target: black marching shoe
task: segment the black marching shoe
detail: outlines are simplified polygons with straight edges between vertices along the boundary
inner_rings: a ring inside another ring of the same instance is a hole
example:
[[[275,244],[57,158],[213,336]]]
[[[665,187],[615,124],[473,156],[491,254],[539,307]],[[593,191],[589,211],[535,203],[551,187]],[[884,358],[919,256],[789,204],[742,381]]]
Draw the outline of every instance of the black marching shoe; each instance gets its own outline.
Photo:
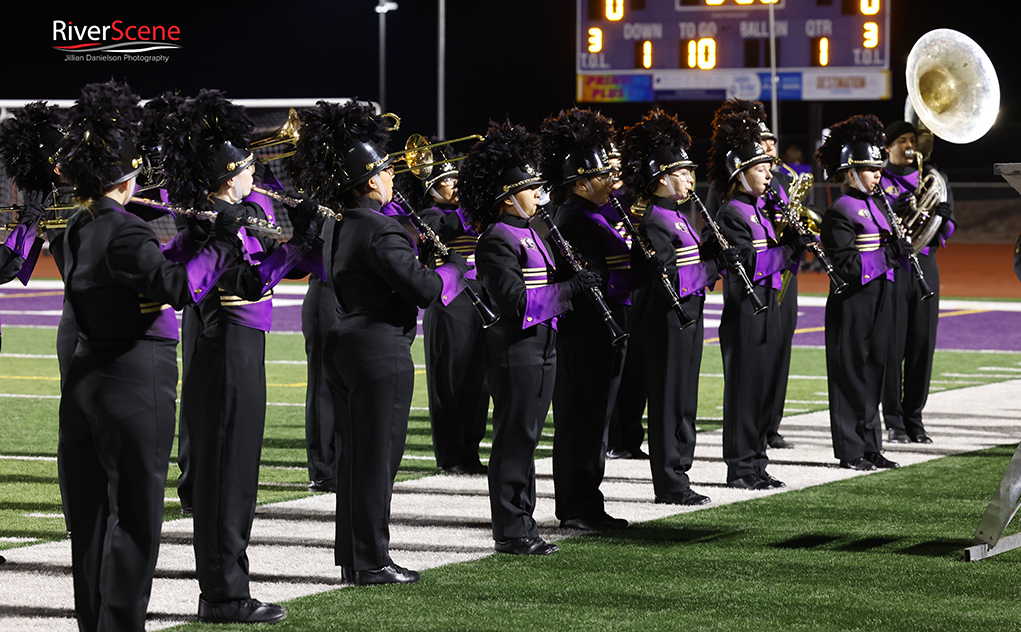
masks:
[[[786,484],[778,479],[775,478],[768,473],[764,473],[761,477],[765,480],[770,484],[770,489],[778,489],[785,488]]]
[[[914,443],[925,444],[929,444],[933,443],[932,439],[928,436],[924,430],[920,430],[915,433],[909,436],[910,441]]]
[[[630,454],[630,459],[637,460],[649,460],[650,458],[648,454],[646,453],[639,447],[631,450],[629,450]]]
[[[631,452],[623,448],[618,447],[609,448],[606,452],[606,458],[614,460],[621,459],[629,459],[633,458]]]
[[[888,428],[888,434],[887,438],[888,442],[897,443],[907,443],[911,440],[904,429],[894,427]]]
[[[538,555],[542,556],[549,555],[558,551],[558,547],[554,544],[548,543],[540,537],[524,537],[495,541],[495,552],[517,555]]]
[[[767,439],[767,444],[769,448],[778,449],[790,449],[795,446],[791,443],[786,441],[784,437],[780,435],[776,435]]]
[[[312,480],[308,487],[309,491],[320,493],[336,493],[336,480]]]
[[[878,468],[883,469],[896,469],[900,467],[899,464],[888,459],[881,454],[877,452],[875,453],[865,453],[865,459],[870,462]]]
[[[768,490],[773,488],[769,481],[754,474],[749,474],[742,477],[728,481],[727,485],[732,488],[756,491]]]
[[[708,496],[700,494],[689,488],[681,492],[670,496],[662,497],[657,497],[654,502],[657,504],[668,504],[688,506],[694,506],[703,505],[712,501]]]
[[[590,531],[598,531],[605,530],[622,529],[627,527],[629,523],[626,519],[618,518],[614,518],[605,513],[598,516],[576,518],[560,521],[560,528],[569,528]]]
[[[379,569],[362,571],[354,571],[354,584],[362,586],[369,585],[392,584],[408,584],[418,582],[421,578],[418,572],[401,567],[395,564],[390,564]]]
[[[218,603],[209,602],[200,597],[198,612],[199,621],[213,623],[276,623],[285,619],[287,615],[286,609],[282,606],[276,604],[266,603],[253,599],[241,599]]]
[[[443,471],[448,474],[461,475],[488,474],[488,468],[480,463],[469,463],[467,464],[459,464],[443,468]]]
[[[858,471],[871,471],[876,469],[875,464],[863,457],[859,457],[851,460],[840,460],[839,467]]]

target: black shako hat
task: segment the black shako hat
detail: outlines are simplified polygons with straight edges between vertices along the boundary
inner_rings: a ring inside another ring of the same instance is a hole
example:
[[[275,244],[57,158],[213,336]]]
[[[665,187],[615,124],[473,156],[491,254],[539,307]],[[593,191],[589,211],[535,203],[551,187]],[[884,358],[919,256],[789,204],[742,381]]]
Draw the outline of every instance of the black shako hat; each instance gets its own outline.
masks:
[[[508,197],[524,189],[546,184],[535,167],[539,159],[538,136],[506,121],[502,123],[490,122],[486,137],[474,145],[460,166],[457,189],[461,206],[474,223],[484,226],[494,222],[498,214],[498,205]]]
[[[40,100],[13,111],[13,117],[0,123],[0,159],[6,172],[18,188],[28,191],[47,191],[60,182],[55,170],[58,146],[65,134],[65,111],[56,106],[48,106]]]
[[[817,159],[831,179],[835,178],[839,172],[854,167],[864,167],[881,168],[885,165],[884,135],[882,123],[874,114],[853,116],[830,127],[830,133],[816,153]]]
[[[709,175],[713,185],[721,194],[725,195],[737,174],[755,165],[762,163],[771,163],[775,160],[766,153],[760,142],[760,132],[757,118],[749,118],[742,114],[715,118],[709,161]]]
[[[586,109],[572,108],[545,120],[540,129],[541,156],[540,171],[553,190],[577,180],[609,173],[614,169],[610,162],[609,152],[614,135],[613,121],[598,112]]]
[[[81,95],[69,113],[67,135],[60,141],[58,162],[63,176],[75,189],[75,197],[84,201],[100,197],[115,186],[131,179],[141,171],[142,160],[134,143],[140,112],[139,99],[127,85],[111,82],[89,84],[83,87]]]
[[[170,200],[177,204],[202,210],[212,208],[211,196],[229,179],[239,174],[255,161],[255,156],[247,148],[247,138],[253,126],[243,107],[232,103],[219,90],[202,90],[196,96],[181,103],[176,112],[165,117],[167,122],[161,145],[162,164],[169,177],[166,187]]]
[[[341,195],[366,182],[390,165],[395,157],[386,152],[390,131],[384,118],[369,105],[352,101],[341,104],[319,100],[316,107],[301,113],[301,130],[291,162],[291,178],[300,188],[318,199],[331,202],[338,201]]]
[[[641,197],[651,192],[659,178],[663,175],[681,168],[695,169],[697,165],[689,157],[687,152],[691,144],[691,138],[684,127],[684,123],[659,108],[648,113],[636,124],[623,130],[620,136],[623,147],[621,154],[622,166],[622,176],[626,186],[636,195]]]

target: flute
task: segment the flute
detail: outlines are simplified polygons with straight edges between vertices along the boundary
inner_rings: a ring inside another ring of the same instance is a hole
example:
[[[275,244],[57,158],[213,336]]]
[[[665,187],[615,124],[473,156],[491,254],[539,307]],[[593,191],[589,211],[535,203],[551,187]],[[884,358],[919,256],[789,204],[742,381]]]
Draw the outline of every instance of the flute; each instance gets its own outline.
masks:
[[[793,226],[800,235],[812,235],[811,231],[802,223],[797,213],[783,202],[779,194],[771,187],[767,187],[765,195],[784,216],[789,226]],[[820,243],[814,240],[808,247],[823,267],[825,271],[830,278],[833,285],[832,294],[839,294],[847,288],[847,284],[837,273],[831,261],[822,248]]]
[[[745,287],[746,291],[753,306],[753,313],[757,314],[767,309],[767,305],[763,303],[759,297],[754,293],[754,287],[743,265],[740,260],[736,260],[729,267],[737,273]],[[712,231],[720,246],[724,250],[729,250],[731,246],[724,236],[719,227],[695,192],[691,190],[690,197],[696,204],[699,208],[704,222]]]
[[[399,192],[394,189],[393,194],[394,199],[405,210],[412,225],[425,239],[429,240],[440,257],[446,260],[449,250],[430,226],[426,224]],[[484,328],[489,328],[499,320],[500,316],[487,306],[469,284],[465,284],[464,291],[472,303],[482,320]]]
[[[679,320],[681,330],[695,323],[695,319],[688,315],[681,304],[679,295],[675,287],[668,278],[657,273],[653,275],[659,283],[659,287],[666,297]],[[618,200],[615,196],[610,195],[610,201],[620,216],[623,224],[632,239],[632,244],[638,244],[645,261],[652,260],[655,256],[648,248]]]
[[[885,194],[877,183],[872,192],[872,196],[878,198],[877,206],[880,206],[895,238],[899,240],[904,240],[910,243],[897,217],[890,206]],[[921,268],[919,260],[912,248],[908,255],[909,264],[917,280],[922,294],[921,300],[930,300],[935,294],[926,282],[924,273]]]
[[[150,199],[132,196],[130,202],[164,211],[174,216],[182,215],[214,221],[219,214],[215,211],[206,211],[176,206]],[[244,227],[259,233],[274,235],[279,235],[283,232],[279,226],[264,219],[253,217],[246,217],[244,221]]]
[[[571,246],[563,236],[544,207],[539,206],[537,212],[547,227],[551,237],[564,257],[575,272],[580,272],[584,267]],[[601,312],[603,320],[612,338],[612,344],[616,346],[621,344],[630,336],[615,321],[602,292],[598,287],[589,287],[588,290],[599,311]]]
[[[300,198],[295,198],[281,194],[275,191],[257,186],[253,186],[252,191],[266,196],[292,208],[301,204],[304,200]],[[342,219],[342,214],[322,204],[318,204],[317,213],[326,217],[338,220]]]

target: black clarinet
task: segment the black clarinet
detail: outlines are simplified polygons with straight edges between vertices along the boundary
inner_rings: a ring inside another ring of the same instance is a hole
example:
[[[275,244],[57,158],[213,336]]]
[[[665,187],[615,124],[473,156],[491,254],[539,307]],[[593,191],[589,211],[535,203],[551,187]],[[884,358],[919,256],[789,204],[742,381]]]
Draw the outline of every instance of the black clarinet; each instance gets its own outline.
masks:
[[[814,235],[809,230],[800,220],[798,214],[782,201],[781,196],[771,187],[767,187],[765,196],[779,210],[786,220],[789,226],[794,227],[800,235],[811,235],[814,240]],[[822,248],[820,243],[815,239],[808,247],[820,263],[831,280],[833,294],[839,294],[847,288],[847,284],[837,273],[831,261]]]
[[[892,209],[881,188],[877,185],[870,194],[877,199],[877,204],[881,209],[888,223],[895,238],[899,240],[907,240],[907,236]],[[929,286],[926,281],[917,256],[912,248],[908,255],[909,264],[916,278],[922,293],[921,300],[929,300],[935,295]]]
[[[757,314],[764,311],[768,308],[754,292],[754,287],[742,263],[738,259],[728,266],[728,267],[737,273],[745,287],[746,291],[753,306],[753,313]],[[704,222],[712,231],[722,250],[730,250],[730,246],[719,227],[695,192],[691,190],[690,197],[698,206]]]
[[[655,272],[654,277],[658,282],[658,286],[671,305],[679,320],[681,330],[695,323],[696,319],[688,315],[681,304],[679,295],[676,289],[669,279]],[[646,262],[652,260],[655,256],[646,245],[617,198],[611,194],[610,201],[620,216],[624,226],[632,240],[632,247],[637,244]]]
[[[560,251],[576,274],[585,268],[571,246],[563,236],[544,207],[539,206],[537,212],[547,227],[550,235]],[[615,321],[602,292],[598,287],[592,287],[587,289],[601,314],[604,322],[611,336],[613,345],[617,346],[623,343],[630,336]]]
[[[423,237],[431,242],[435,251],[445,261],[450,251],[430,226],[426,224],[399,192],[394,189],[393,194],[394,200],[403,207],[412,225]],[[469,284],[465,283],[464,292],[469,298],[482,320],[484,328],[489,328],[500,319],[500,315],[495,313],[482,300]]]

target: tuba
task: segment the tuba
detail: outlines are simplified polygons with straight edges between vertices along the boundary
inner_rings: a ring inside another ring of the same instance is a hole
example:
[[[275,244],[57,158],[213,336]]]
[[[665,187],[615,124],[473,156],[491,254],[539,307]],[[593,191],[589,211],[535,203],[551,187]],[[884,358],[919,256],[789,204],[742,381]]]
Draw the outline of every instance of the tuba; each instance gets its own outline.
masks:
[[[912,47],[907,61],[905,74],[909,101],[905,108],[905,119],[917,123],[920,129],[919,150],[916,155],[920,181],[910,205],[909,216],[903,218],[906,232],[916,254],[929,244],[940,228],[943,220],[932,211],[936,205],[947,200],[947,187],[943,177],[934,170],[923,178],[922,162],[929,159],[932,142],[925,139],[928,132],[951,143],[962,144],[973,142],[986,134],[995,122],[999,110],[1000,91],[996,72],[988,56],[970,37],[951,29],[937,29],[924,34]]]

